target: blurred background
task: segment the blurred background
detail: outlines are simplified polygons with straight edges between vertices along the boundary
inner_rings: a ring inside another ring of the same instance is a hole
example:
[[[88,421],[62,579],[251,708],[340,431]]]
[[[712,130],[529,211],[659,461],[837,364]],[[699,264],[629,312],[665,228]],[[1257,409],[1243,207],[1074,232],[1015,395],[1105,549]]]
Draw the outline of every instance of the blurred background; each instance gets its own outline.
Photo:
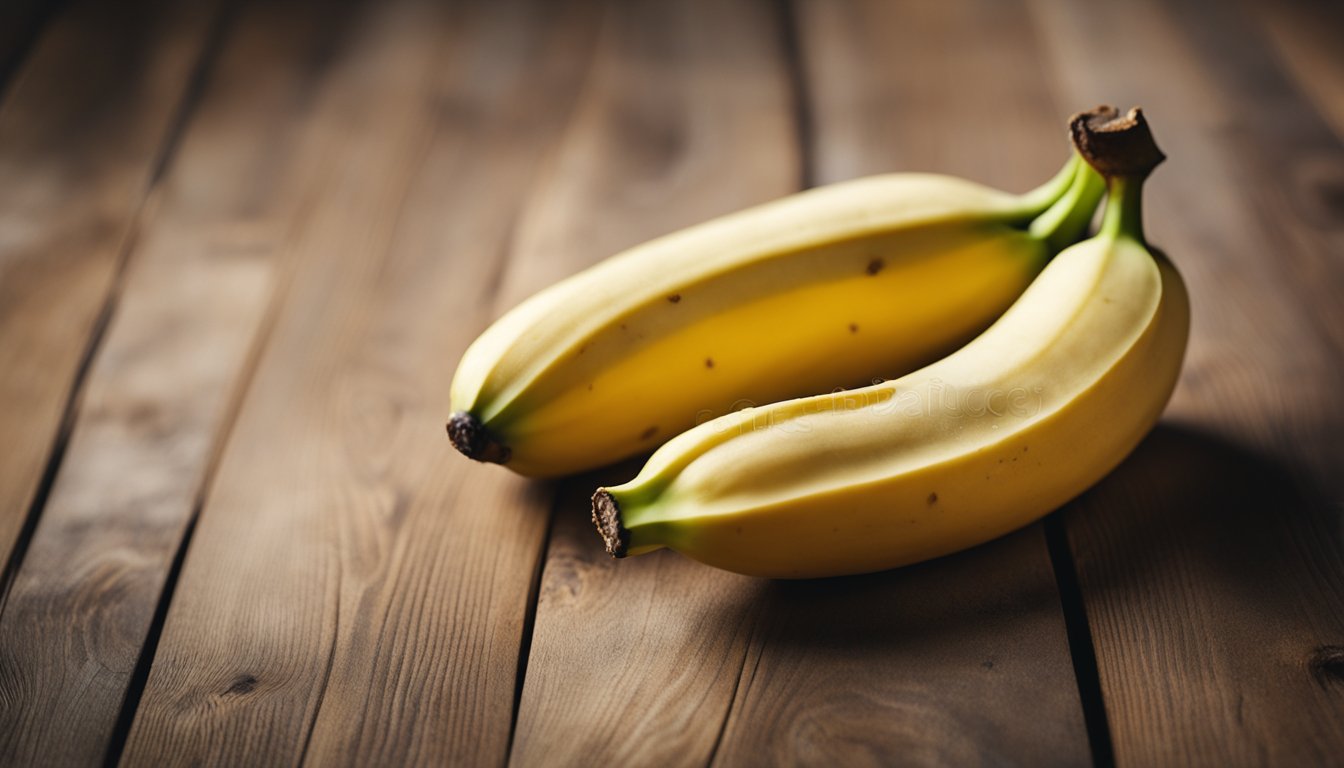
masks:
[[[918,764],[1326,765],[1344,755],[1344,16],[1339,2],[780,0],[630,1],[10,0],[0,7],[0,755],[1,764]],[[1169,160],[1147,184],[1147,231],[1186,275],[1196,316],[1185,371],[1162,425],[1111,478],[1041,523],[966,553],[886,574],[815,582],[773,583],[717,572],[666,552],[615,564],[590,529],[587,493],[632,467],[554,482],[530,482],[458,457],[443,433],[451,375],[466,344],[522,297],[626,247],[701,220],[816,185],[883,171],[939,171],[1016,192],[1044,182],[1068,155],[1067,116],[1100,103],[1143,107]]]

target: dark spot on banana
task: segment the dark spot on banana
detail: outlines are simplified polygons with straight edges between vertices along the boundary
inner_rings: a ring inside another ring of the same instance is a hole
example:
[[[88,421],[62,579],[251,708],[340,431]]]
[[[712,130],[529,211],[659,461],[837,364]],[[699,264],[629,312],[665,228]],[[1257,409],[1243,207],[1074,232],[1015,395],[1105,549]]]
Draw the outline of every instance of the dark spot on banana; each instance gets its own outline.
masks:
[[[992,670],[994,666],[993,660],[985,660],[981,665],[984,669],[988,670]]]
[[[848,327],[851,334],[857,333],[859,329],[858,325],[854,323],[850,323]]]
[[[866,268],[866,275],[873,276],[879,273],[884,268],[884,261],[880,258],[873,258],[868,264]]]
[[[680,294],[673,294],[668,297],[668,301],[674,304],[680,302],[682,298]]]
[[[642,440],[646,440],[652,438],[658,431],[657,425],[649,427],[641,433],[640,438]]]
[[[590,383],[586,386],[588,391],[593,391],[594,387],[594,384]]]
[[[927,503],[930,505],[936,504],[938,500],[938,496],[935,492],[931,492],[927,499]]]
[[[714,362],[712,358],[705,358],[705,366],[708,370],[714,368]]]
[[[621,323],[619,327],[621,331],[626,331],[627,329],[627,324],[623,323]]]

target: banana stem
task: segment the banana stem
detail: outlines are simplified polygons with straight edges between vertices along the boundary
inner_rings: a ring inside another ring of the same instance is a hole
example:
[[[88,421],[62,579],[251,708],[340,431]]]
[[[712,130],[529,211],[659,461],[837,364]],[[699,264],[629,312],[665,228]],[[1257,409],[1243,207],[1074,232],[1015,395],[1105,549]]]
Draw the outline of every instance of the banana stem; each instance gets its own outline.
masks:
[[[1129,237],[1146,246],[1142,222],[1142,187],[1145,180],[1143,177],[1131,177],[1117,176],[1110,179],[1108,183],[1108,201],[1103,214],[1103,219],[1100,231],[1103,235],[1113,237]]]
[[[1075,147],[1083,159],[1107,179],[1108,198],[1100,233],[1113,237],[1130,237],[1144,244],[1141,197],[1143,183],[1154,168],[1166,158],[1157,146],[1142,111],[1136,107],[1123,116],[1112,106],[1102,106],[1076,115],[1070,121],[1070,133]]]
[[[1085,163],[1080,161],[1070,187],[1058,201],[1030,223],[1029,233],[1047,242],[1052,252],[1057,252],[1080,239],[1087,229],[1106,186],[1101,176]]]
[[[1080,169],[1087,166],[1079,155],[1075,152],[1055,176],[1048,181],[1020,196],[1024,218],[1037,217],[1056,204],[1059,200],[1074,184]]]

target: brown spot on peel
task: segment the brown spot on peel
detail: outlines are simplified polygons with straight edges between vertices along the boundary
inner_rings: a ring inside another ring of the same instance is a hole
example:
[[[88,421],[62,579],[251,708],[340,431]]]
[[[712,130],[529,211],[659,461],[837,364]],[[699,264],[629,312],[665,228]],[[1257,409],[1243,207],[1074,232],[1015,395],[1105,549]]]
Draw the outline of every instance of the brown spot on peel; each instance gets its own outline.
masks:
[[[658,427],[655,425],[649,427],[642,432],[640,436],[640,440],[646,440],[651,438],[658,433]]]
[[[680,302],[682,298],[680,294],[673,294],[667,297],[669,302],[675,304]]]
[[[883,259],[879,258],[873,258],[868,264],[866,268],[866,275],[873,276],[879,273],[885,265]]]

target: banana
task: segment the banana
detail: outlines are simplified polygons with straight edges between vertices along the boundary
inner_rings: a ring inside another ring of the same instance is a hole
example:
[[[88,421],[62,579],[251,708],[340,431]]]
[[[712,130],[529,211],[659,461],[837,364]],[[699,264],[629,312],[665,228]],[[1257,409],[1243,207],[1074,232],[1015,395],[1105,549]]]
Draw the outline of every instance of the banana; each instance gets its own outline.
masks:
[[[997,323],[958,352],[900,379],[850,391],[793,400],[731,414],[698,426],[663,445],[631,483],[596,491],[592,515],[610,553],[618,557],[669,547],[718,568],[765,577],[814,577],[869,572],[921,561],[985,542],[1034,521],[1091,486],[1120,462],[1156,422],[1173,389],[1183,360],[1189,324],[1188,297],[1180,275],[1164,255],[1146,248],[1140,219],[1140,188],[1149,171],[1163,159],[1139,109],[1121,117],[1113,108],[1102,108],[1074,117],[1070,126],[1079,151],[1108,178],[1108,196],[1098,236],[1061,251]]]
[[[924,174],[890,174],[824,186],[683,230],[626,251],[537,294],[502,317],[465,351],[452,383],[449,434],[455,447],[472,459],[501,463],[524,475],[551,476],[584,470],[652,449],[679,432],[749,402],[769,402],[898,375],[945,354],[983,330],[1017,298],[1053,254],[1082,235],[1104,190],[1101,178],[1074,154],[1054,180],[1025,195],[1012,195],[956,178]]]

